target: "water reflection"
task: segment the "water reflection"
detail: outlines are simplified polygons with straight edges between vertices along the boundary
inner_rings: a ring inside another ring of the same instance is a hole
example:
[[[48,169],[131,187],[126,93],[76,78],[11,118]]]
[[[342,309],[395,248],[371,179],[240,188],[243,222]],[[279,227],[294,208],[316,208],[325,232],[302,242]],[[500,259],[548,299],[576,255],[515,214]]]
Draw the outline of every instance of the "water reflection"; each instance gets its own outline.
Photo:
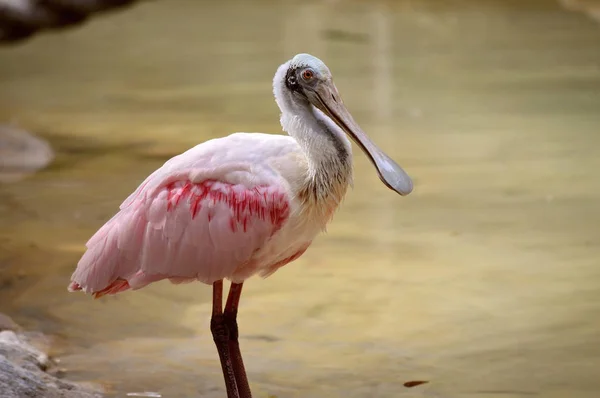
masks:
[[[129,391],[160,391],[165,397],[222,396],[221,377],[208,326],[210,289],[202,285],[172,286],[164,282],[138,292],[98,301],[65,292],[67,281],[88,237],[113,214],[122,199],[150,172],[170,156],[204,140],[236,131],[279,132],[278,116],[269,85],[276,67],[296,52],[312,52],[328,63],[349,109],[365,130],[415,177],[416,191],[406,199],[392,195],[381,185],[367,160],[357,152],[355,186],[330,228],[303,258],[265,281],[249,281],[241,306],[240,325],[246,363],[256,396],[305,397],[524,397],[596,397],[600,325],[595,321],[600,305],[597,259],[600,254],[597,205],[600,194],[598,139],[600,116],[600,55],[597,51],[600,28],[581,14],[567,13],[550,1],[428,1],[384,2],[152,2],[89,24],[84,29],[36,38],[27,45],[0,52],[0,120],[14,120],[50,139],[59,152],[55,165],[23,183],[0,186],[0,310],[14,314],[20,323],[58,335],[55,349],[72,379],[101,381],[118,397]],[[412,378],[433,381],[410,391],[401,385]]]

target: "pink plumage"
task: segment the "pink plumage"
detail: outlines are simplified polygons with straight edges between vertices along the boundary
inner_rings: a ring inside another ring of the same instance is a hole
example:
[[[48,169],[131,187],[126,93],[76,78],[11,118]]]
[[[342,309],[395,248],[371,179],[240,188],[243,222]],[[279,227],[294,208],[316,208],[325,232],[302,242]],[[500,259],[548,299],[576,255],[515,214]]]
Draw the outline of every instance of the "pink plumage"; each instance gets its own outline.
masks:
[[[240,282],[256,273],[267,275],[304,252],[312,239],[306,239],[301,232],[294,238],[289,234],[284,244],[273,238],[289,221],[292,208],[298,207],[287,181],[273,172],[262,155],[271,155],[271,159],[286,159],[291,152],[290,141],[276,139],[277,147],[263,145],[265,141],[276,137],[260,134],[234,134],[225,138],[208,141],[172,159],[149,177],[122,205],[120,211],[101,228],[87,243],[87,249],[74,272],[69,290],[83,290],[97,297],[130,289],[138,289],[156,281],[167,279],[174,283],[200,281],[209,284],[225,278]],[[246,145],[256,150],[248,152],[240,150]],[[226,161],[235,152],[237,162]],[[221,151],[220,158],[213,155]]]

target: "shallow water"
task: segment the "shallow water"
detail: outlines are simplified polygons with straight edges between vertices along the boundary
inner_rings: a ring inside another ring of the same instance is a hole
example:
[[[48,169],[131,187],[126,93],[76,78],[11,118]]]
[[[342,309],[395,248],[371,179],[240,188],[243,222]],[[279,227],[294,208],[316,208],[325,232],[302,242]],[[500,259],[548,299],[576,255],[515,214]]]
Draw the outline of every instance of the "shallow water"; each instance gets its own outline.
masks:
[[[199,2],[191,1],[154,1],[93,21],[77,31],[38,37],[25,45],[0,51],[0,120],[14,121],[51,141],[58,153],[52,167],[20,183],[0,187],[0,311],[10,313],[20,324],[56,335],[54,350],[71,379],[100,382],[119,398],[132,391],[158,391],[165,397],[223,397],[222,378],[209,330],[210,288],[200,284],[176,286],[161,282],[140,291],[97,300],[65,290],[85,242],[147,174],[171,156],[199,142],[236,131],[279,132],[278,112],[271,95],[271,80],[276,67],[297,52],[310,52],[322,58],[331,68],[345,103],[365,130],[414,177],[416,189],[404,199],[383,188],[365,157],[357,152],[355,185],[330,227],[303,257],[266,280],[254,279],[246,283],[239,316],[242,350],[256,397],[597,397],[600,360],[600,212],[600,155],[600,27],[582,13],[566,12],[552,1],[430,1]],[[423,379],[432,382],[409,390],[401,386],[405,381]]]

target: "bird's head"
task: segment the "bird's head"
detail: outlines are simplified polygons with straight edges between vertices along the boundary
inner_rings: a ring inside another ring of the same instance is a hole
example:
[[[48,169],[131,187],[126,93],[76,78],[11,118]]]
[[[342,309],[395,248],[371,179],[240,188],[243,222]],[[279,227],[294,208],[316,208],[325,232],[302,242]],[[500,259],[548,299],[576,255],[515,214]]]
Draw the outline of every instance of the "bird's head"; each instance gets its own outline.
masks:
[[[381,181],[389,188],[401,195],[407,195],[413,190],[413,184],[411,179],[403,169],[380,149],[376,145],[356,123],[345,106],[332,79],[332,75],[329,69],[320,59],[308,54],[299,54],[279,67],[274,79],[274,91],[276,100],[281,110],[291,109],[312,106],[316,108],[329,118],[355,142],[368,157],[376,168]]]

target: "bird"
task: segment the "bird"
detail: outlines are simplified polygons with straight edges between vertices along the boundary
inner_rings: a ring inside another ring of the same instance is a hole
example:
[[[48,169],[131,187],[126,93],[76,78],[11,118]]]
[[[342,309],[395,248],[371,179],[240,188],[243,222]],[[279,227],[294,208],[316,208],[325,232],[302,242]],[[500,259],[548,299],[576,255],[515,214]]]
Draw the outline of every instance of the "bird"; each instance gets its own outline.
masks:
[[[301,256],[330,221],[352,183],[353,173],[352,140],[367,155],[383,184],[403,197],[413,191],[413,182],[406,172],[377,146],[357,124],[345,106],[328,67],[318,58],[309,54],[298,54],[278,67],[273,79],[273,93],[280,112],[280,124],[287,134],[235,133],[206,141],[170,159],[148,177],[122,204],[119,211],[90,238],[73,274],[67,290],[87,292],[96,298],[142,288],[151,283],[166,279],[175,284],[197,281],[212,286],[212,310],[210,328],[221,364],[228,398],[248,398],[252,396],[238,341],[237,313],[243,285],[248,278],[257,275],[265,278]],[[232,282],[223,308],[223,280]]]

